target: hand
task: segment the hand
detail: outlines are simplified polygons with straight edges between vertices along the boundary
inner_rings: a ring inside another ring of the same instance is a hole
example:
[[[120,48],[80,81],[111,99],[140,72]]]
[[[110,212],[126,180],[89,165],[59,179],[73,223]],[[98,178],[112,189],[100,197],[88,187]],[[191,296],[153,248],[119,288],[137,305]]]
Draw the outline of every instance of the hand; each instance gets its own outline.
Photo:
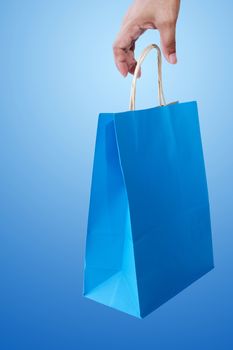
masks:
[[[176,23],[179,11],[180,0],[135,0],[128,10],[124,19],[119,33],[113,46],[114,57],[116,65],[121,74],[126,77],[128,73],[133,74],[137,63],[134,57],[135,42],[139,37],[142,34],[148,29],[158,29],[160,33],[161,44],[163,53],[165,57],[171,64],[175,64],[177,62],[176,51],[176,44],[175,37]]]

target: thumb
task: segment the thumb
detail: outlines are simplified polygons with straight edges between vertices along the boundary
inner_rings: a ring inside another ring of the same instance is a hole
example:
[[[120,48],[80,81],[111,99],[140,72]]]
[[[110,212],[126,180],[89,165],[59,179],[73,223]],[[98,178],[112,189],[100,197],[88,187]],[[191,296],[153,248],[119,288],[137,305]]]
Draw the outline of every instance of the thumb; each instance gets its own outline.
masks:
[[[176,43],[175,36],[176,26],[172,24],[169,24],[165,25],[159,29],[160,33],[161,42],[162,48],[163,53],[165,57],[169,63],[173,64],[177,63],[176,50]]]

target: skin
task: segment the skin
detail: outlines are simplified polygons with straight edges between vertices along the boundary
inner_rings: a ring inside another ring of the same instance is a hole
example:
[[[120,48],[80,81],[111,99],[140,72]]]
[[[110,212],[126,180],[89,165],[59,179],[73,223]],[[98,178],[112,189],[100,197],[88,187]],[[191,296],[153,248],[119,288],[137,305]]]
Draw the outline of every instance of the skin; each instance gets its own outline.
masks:
[[[180,4],[180,0],[135,0],[128,10],[124,18],[118,35],[113,45],[114,58],[116,66],[122,75],[126,77],[128,73],[133,74],[137,63],[134,56],[135,44],[136,40],[148,29],[157,29],[160,34],[161,47],[165,57],[169,63],[173,64],[177,63],[175,33]],[[139,77],[141,74],[139,71]]]

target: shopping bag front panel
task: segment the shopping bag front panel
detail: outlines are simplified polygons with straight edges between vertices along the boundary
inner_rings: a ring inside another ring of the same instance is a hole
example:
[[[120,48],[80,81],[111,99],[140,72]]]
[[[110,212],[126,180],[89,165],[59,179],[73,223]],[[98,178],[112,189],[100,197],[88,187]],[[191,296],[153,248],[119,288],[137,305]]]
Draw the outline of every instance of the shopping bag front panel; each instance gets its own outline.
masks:
[[[213,268],[212,244],[208,196],[198,116],[196,102],[191,102],[151,109],[115,114],[115,123],[118,146],[128,197],[134,246],[136,268],[140,307],[143,316],[167,300],[211,269]]]

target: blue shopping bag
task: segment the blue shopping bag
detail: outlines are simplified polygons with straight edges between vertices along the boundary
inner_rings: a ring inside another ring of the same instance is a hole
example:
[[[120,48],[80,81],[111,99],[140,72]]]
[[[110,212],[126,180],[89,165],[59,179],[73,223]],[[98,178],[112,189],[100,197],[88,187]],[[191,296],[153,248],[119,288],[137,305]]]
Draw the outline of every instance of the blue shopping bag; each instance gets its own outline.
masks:
[[[177,103],[166,105],[163,93],[161,69],[161,53],[159,48],[154,44],[146,48],[138,61],[133,80],[129,111],[122,113],[104,113],[99,116],[93,170],[86,247],[84,282],[84,295],[91,299],[140,318],[144,317],[209,271],[214,268],[208,195],[197,108],[197,102]],[[160,106],[143,110],[135,110],[135,97],[137,73],[143,60],[152,48],[156,48],[158,52],[158,85]]]

